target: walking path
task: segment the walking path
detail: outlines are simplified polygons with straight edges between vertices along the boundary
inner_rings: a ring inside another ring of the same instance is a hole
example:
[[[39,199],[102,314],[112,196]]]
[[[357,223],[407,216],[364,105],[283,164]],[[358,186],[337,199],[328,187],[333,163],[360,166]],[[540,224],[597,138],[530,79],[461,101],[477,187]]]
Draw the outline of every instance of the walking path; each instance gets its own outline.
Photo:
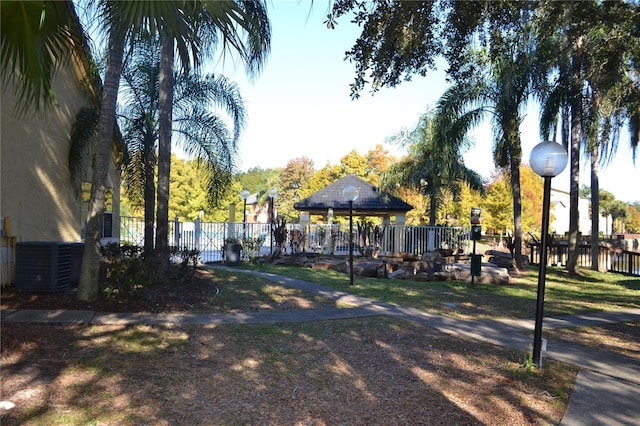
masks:
[[[251,274],[336,301],[339,305],[353,307],[312,310],[227,314],[188,314],[172,313],[162,314],[102,313],[90,311],[40,310],[1,310],[1,323],[35,323],[142,324],[160,325],[273,323],[328,320],[383,315],[388,315],[423,324],[448,334],[467,337],[523,351],[531,351],[532,338],[521,333],[534,330],[534,320],[462,320],[426,313],[417,309],[404,307],[351,294],[320,285],[292,278],[255,271],[241,271]],[[562,426],[617,425],[640,425],[640,362],[634,359],[578,345],[556,341],[548,341],[543,357],[573,364],[587,370],[579,373],[565,414],[561,422]],[[556,328],[598,325],[640,320],[640,309],[617,311],[544,319],[544,328]]]

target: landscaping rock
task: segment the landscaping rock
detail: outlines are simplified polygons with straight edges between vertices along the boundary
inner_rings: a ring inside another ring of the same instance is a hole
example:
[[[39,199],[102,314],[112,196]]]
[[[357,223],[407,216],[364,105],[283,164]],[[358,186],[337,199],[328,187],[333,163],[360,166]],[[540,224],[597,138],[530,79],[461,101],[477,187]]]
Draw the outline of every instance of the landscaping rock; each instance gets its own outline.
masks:
[[[406,275],[406,271],[402,269],[399,269],[389,274],[388,278],[393,279],[404,279]]]
[[[510,277],[507,268],[498,267],[488,263],[482,263],[480,275],[475,277],[474,282],[483,283],[491,283],[501,285],[505,285],[510,283]],[[457,281],[472,282],[471,270],[470,265],[460,264],[454,264],[449,266],[451,272],[455,277]]]
[[[457,280],[455,273],[448,271],[439,271],[432,274],[431,277],[430,281],[453,281]]]
[[[348,269],[347,265],[347,261],[343,260],[335,259],[324,259],[315,262],[311,264],[311,268],[316,269],[327,270],[331,270],[344,273],[347,273]]]
[[[369,261],[361,261],[354,264],[354,274],[366,277],[378,277],[378,270],[382,265],[382,261],[376,260],[371,260]]]

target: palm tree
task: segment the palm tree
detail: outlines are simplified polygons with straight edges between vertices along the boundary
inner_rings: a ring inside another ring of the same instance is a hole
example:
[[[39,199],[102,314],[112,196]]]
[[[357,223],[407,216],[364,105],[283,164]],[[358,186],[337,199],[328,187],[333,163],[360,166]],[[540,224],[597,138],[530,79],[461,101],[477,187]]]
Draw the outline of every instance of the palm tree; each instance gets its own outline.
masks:
[[[558,114],[562,114],[564,123],[570,122],[570,126],[564,126],[562,133],[566,146],[570,145],[571,159],[571,187],[570,210],[569,254],[567,269],[571,272],[575,272],[577,261],[579,156],[581,147],[590,155],[592,216],[591,221],[592,269],[598,268],[599,203],[599,168],[612,158],[617,148],[620,130],[627,122],[631,129],[631,145],[634,150],[638,143],[637,123],[640,118],[638,107],[640,100],[637,79],[630,76],[637,73],[637,61],[631,60],[639,55],[638,43],[629,43],[637,29],[633,22],[633,16],[638,16],[638,6],[622,2],[599,2],[557,3],[545,3],[539,15],[538,36],[542,48],[547,52],[546,60],[550,60],[548,75],[556,75],[556,80],[550,92],[541,91],[544,105],[541,117],[541,130],[546,140]]]
[[[229,183],[234,164],[233,160],[241,130],[245,122],[245,109],[237,87],[222,76],[208,75],[202,76],[189,72],[174,75],[175,85],[173,132],[186,150],[196,156],[206,174],[209,199],[212,204],[220,197]],[[155,187],[156,145],[158,138],[159,58],[160,46],[157,39],[149,37],[134,53],[122,72],[124,84],[122,92],[124,107],[118,114],[131,159],[124,173],[125,188],[128,198],[138,205],[144,205],[145,219],[145,253],[152,253],[154,240]],[[232,133],[222,118],[210,112],[213,104],[224,107],[234,124]]]
[[[97,298],[100,248],[100,227],[103,214],[109,147],[108,141],[114,130],[118,86],[122,67],[124,48],[131,35],[144,33],[161,34],[164,58],[161,62],[160,117],[159,165],[171,158],[165,158],[170,147],[170,130],[172,85],[174,45],[178,52],[184,68],[189,69],[190,60],[200,64],[201,57],[199,33],[206,29],[205,35],[222,33],[223,51],[230,47],[238,52],[250,65],[249,70],[259,69],[269,46],[269,38],[261,38],[265,33],[270,34],[266,12],[261,2],[242,0],[222,2],[212,1],[186,1],[179,0],[156,2],[123,2],[115,0],[97,1],[104,30],[109,36],[102,102],[98,129],[99,135],[94,157],[94,170],[89,208],[85,246],[78,295],[81,300],[93,300]],[[159,192],[158,205],[164,214],[158,216],[158,232],[164,236],[160,249],[161,269],[168,266],[168,248],[167,244],[168,218],[168,181],[159,180]],[[240,37],[240,31],[246,31],[249,36],[248,44]],[[169,166],[158,169],[168,175]]]
[[[520,187],[520,167],[522,159],[521,141],[519,127],[522,120],[521,113],[531,93],[534,51],[526,34],[517,34],[510,38],[505,35],[502,40],[502,44],[494,46],[491,57],[480,52],[468,55],[484,65],[488,72],[469,83],[460,82],[447,90],[439,100],[438,107],[440,114],[446,117],[448,122],[453,123],[449,135],[462,136],[489,113],[493,125],[494,141],[494,160],[497,167],[506,171],[510,177],[513,199],[515,260],[517,268],[522,269],[522,205]]]
[[[412,188],[428,196],[430,209],[429,222],[431,226],[436,225],[436,214],[444,201],[447,190],[456,198],[460,193],[464,182],[472,188],[484,192],[484,185],[480,175],[466,167],[461,160],[461,150],[469,143],[463,138],[455,137],[445,116],[436,116],[429,112],[422,116],[416,128],[411,133],[402,133],[394,137],[394,141],[408,148],[408,156],[393,165],[382,175],[380,185],[387,190],[392,191],[399,186]]]
[[[193,30],[189,35],[193,45],[198,46],[200,41],[211,47],[216,46],[220,38],[225,48],[230,47],[238,53],[245,64],[249,75],[259,72],[270,49],[270,26],[265,5],[262,0],[240,0],[223,2],[211,0],[188,3],[191,7]],[[171,28],[165,28],[159,31],[162,47],[160,67],[159,122],[158,174],[157,204],[156,257],[159,263],[159,271],[165,271],[169,265],[168,230],[169,180],[171,159],[172,109],[173,87],[174,43],[181,40],[182,34],[173,32]],[[191,50],[195,64],[199,63],[195,50]],[[241,30],[247,37],[246,42],[241,36]],[[180,51],[180,42],[177,49]]]

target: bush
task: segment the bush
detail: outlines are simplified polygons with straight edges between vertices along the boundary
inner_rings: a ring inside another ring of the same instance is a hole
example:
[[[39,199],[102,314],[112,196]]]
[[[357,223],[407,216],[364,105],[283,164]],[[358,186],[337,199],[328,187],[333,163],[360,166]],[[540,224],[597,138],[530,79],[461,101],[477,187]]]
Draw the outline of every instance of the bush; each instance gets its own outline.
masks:
[[[145,288],[149,286],[152,282],[147,271],[152,270],[142,255],[144,250],[140,247],[134,245],[124,244],[121,246],[117,243],[110,243],[100,249],[106,261],[106,275],[107,281],[102,290],[103,294],[108,297],[124,297],[141,296]]]

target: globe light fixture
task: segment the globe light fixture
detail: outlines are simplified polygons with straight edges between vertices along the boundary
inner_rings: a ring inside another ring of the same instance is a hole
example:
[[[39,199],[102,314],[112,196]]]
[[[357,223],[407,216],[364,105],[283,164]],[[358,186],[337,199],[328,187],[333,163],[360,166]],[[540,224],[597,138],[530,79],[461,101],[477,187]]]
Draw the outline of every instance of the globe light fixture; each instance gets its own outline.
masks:
[[[544,305],[544,299],[547,259],[547,251],[549,228],[549,220],[551,179],[561,173],[566,166],[568,159],[567,150],[561,145],[552,141],[546,141],[538,144],[531,150],[529,164],[536,173],[544,178],[544,182],[541,241],[537,296],[535,326],[533,348],[533,361],[539,369],[542,365],[541,353],[542,345],[542,328]]]
[[[353,185],[349,185],[344,188],[342,193],[344,200],[349,203],[349,271],[350,285],[354,285],[353,258],[353,202],[356,201],[359,195],[359,189]]]

